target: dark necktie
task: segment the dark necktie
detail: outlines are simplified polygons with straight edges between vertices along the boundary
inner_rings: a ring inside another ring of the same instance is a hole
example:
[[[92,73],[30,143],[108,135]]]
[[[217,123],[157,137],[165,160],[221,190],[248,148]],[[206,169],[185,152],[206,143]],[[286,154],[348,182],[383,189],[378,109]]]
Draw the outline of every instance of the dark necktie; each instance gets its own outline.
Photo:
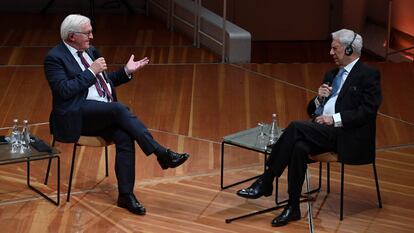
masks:
[[[341,68],[338,72],[333,81],[331,95],[325,98],[321,104],[316,108],[315,113],[316,116],[319,116],[323,114],[324,106],[325,104],[329,99],[330,98],[335,96],[338,95],[339,91],[342,81],[342,77],[345,70],[344,68]]]
[[[96,75],[97,81],[95,82],[95,86],[99,95],[99,96],[104,97],[106,96],[109,101],[113,101],[112,95],[107,86],[106,83],[103,78],[100,74],[98,74]],[[88,69],[90,65],[89,64],[84,57],[82,51],[77,51],[78,56],[79,56],[81,61],[85,68],[86,69]]]

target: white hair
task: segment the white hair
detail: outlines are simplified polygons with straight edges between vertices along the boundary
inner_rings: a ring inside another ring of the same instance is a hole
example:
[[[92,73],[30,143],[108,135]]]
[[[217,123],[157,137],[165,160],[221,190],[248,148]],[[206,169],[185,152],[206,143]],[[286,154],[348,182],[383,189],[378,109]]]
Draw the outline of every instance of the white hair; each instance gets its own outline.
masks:
[[[351,30],[346,29],[342,29],[335,32],[331,33],[332,38],[338,39],[343,46],[347,46],[351,44],[352,41],[352,47],[354,52],[358,54],[360,57],[363,44],[363,40],[361,36],[355,32]],[[355,39],[353,41],[353,39],[355,35]]]
[[[78,32],[81,30],[81,26],[85,24],[90,24],[91,20],[87,17],[79,14],[70,14],[72,15],[68,15],[63,21],[61,25],[60,32],[62,40],[64,40],[68,38],[69,33],[74,32]]]

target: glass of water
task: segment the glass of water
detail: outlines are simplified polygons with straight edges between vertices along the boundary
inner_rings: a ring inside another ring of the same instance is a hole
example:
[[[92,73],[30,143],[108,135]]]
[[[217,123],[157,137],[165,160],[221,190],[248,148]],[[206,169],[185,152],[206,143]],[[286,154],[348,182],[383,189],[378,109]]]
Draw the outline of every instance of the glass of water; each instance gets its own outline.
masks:
[[[263,123],[258,123],[259,127],[260,125],[260,130],[257,136],[256,144],[258,148],[260,148],[266,150],[266,148],[268,144],[269,137],[264,132],[264,128],[265,124]]]

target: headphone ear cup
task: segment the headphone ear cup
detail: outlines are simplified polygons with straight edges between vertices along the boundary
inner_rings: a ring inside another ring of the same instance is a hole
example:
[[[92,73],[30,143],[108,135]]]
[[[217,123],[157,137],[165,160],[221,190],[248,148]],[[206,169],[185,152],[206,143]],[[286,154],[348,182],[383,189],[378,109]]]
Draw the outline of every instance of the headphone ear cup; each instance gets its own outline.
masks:
[[[354,35],[352,40],[346,47],[344,53],[345,51],[345,55],[349,56],[353,53],[353,49],[352,45],[356,38],[357,35],[354,31]]]

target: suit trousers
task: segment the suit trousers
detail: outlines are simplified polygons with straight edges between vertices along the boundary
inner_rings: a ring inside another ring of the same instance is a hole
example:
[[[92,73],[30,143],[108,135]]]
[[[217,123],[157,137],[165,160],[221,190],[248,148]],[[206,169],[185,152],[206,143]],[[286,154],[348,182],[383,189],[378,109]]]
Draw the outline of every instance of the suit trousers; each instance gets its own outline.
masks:
[[[118,182],[118,190],[120,194],[132,193],[134,188],[135,176],[135,140],[142,150],[147,156],[153,153],[160,146],[153,138],[149,131],[144,125],[124,104],[117,102],[112,102],[108,103],[90,100],[86,100],[81,107],[82,117],[82,135],[93,136],[100,136],[107,140],[112,140],[115,144],[116,149],[115,170]]]
[[[289,124],[278,141],[273,145],[271,153],[266,163],[271,172],[275,176],[280,177],[287,166],[288,168],[288,192],[290,201],[298,204],[301,193],[307,167],[307,164],[310,162],[308,158],[308,154],[317,154],[332,151],[336,151],[337,137],[337,128],[330,126],[320,124],[310,121],[294,121]]]

